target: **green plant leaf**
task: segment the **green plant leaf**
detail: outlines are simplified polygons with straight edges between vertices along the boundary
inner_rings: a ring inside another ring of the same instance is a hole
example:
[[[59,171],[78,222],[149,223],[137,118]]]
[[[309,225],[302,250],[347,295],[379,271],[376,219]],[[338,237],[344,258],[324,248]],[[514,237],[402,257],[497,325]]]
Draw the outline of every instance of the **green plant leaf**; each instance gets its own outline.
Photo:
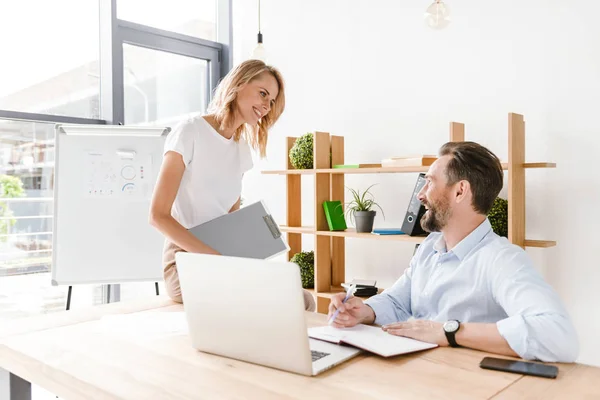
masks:
[[[347,203],[345,213],[350,220],[354,220],[354,213],[358,211],[371,211],[372,208],[375,207],[379,208],[385,220],[385,216],[382,208],[375,202],[374,197],[370,191],[370,190],[374,185],[369,186],[365,191],[361,193],[360,190],[356,190],[352,188],[347,187],[351,194],[352,194],[353,200]]]

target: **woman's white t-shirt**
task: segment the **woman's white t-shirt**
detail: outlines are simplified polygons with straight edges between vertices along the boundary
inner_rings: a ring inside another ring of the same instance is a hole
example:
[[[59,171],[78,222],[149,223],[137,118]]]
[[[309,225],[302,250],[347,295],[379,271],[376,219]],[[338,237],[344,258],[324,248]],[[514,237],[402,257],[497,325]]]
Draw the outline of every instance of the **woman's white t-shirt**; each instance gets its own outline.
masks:
[[[215,130],[200,114],[187,119],[178,124],[168,136],[165,143],[164,152],[173,151],[182,155],[185,169],[175,201],[172,208],[172,216],[183,226],[187,229],[191,228],[227,213],[237,201],[241,194],[243,174],[252,168],[253,164],[250,147],[242,137],[237,143],[232,139],[226,139]]]

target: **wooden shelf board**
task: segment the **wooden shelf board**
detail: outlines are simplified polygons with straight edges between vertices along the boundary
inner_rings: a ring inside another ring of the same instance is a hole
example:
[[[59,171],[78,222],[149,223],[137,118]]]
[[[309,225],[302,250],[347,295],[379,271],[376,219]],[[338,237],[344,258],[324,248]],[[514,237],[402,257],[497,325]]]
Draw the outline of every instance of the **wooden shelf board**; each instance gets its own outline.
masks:
[[[296,233],[309,234],[314,234],[315,232],[315,228],[311,226],[297,227],[291,227],[283,225],[279,227],[282,232]]]
[[[330,236],[352,238],[359,238],[380,240],[393,241],[399,241],[415,243],[421,243],[425,240],[425,236],[391,235],[378,235],[370,233],[357,233],[354,228],[349,228],[345,231],[315,231],[314,227],[311,226],[297,227],[279,226],[280,230],[284,232],[306,234],[315,234],[323,236]],[[525,240],[525,246],[528,247],[547,248],[556,246],[556,241],[544,240]]]
[[[314,296],[316,296],[330,298],[334,295],[336,294],[344,291],[343,288],[339,288],[339,290],[333,290],[329,292],[321,292],[317,293],[315,289],[304,289],[306,290],[312,294]]]
[[[291,169],[287,170],[265,170],[261,171],[262,174],[277,175],[313,175],[315,170],[313,169],[298,170],[294,169]]]
[[[556,168],[556,163],[543,162],[540,162],[536,163],[524,163],[524,168]]]
[[[333,288],[333,287],[327,292],[316,292],[315,289],[305,289],[315,296],[317,296],[323,298],[330,298],[339,293],[345,292],[344,291],[344,289],[340,287],[341,288]],[[357,296],[363,299],[365,299],[370,297],[372,296]],[[378,292],[379,293],[383,292],[384,288],[380,288],[379,287]]]
[[[345,168],[325,169],[287,170],[266,170],[261,172],[262,174],[273,175],[281,175],[298,174],[313,175],[318,173],[343,174],[362,174],[385,173],[399,173],[406,172],[404,173],[417,172],[427,172],[429,167],[427,166],[423,166],[419,167],[392,167],[386,168],[382,167],[378,168]]]
[[[429,168],[428,166],[417,166],[413,167],[390,167],[368,168],[347,168],[325,169],[316,169],[296,170],[292,169],[288,170],[270,170],[262,171],[261,174],[274,175],[288,175],[293,174],[312,175],[320,173],[339,174],[362,174],[385,173],[404,173],[427,172]],[[524,163],[523,168],[556,168],[556,163],[544,162],[538,162],[536,163]],[[503,162],[501,167],[505,170],[508,170],[508,163]]]
[[[330,236],[352,238],[360,238],[393,241],[400,241],[416,243],[421,243],[426,238],[423,236],[417,236],[413,237],[406,235],[379,235],[371,233],[357,233],[354,228],[349,228],[344,231],[315,231],[315,228],[311,226],[297,227],[291,227],[283,225],[279,227],[282,232],[309,234],[316,234],[322,236]]]
[[[430,166],[416,166],[414,167],[387,167],[365,168],[346,168],[324,169],[318,169],[314,172],[319,173],[344,174],[362,174],[385,173],[402,173],[423,172],[427,172]]]
[[[317,235],[328,236],[343,237],[350,238],[358,238],[371,239],[393,241],[400,241],[416,243],[420,243],[424,241],[426,237],[422,236],[397,235],[379,235],[371,233],[357,233],[354,228],[350,228],[345,231],[317,231],[316,233]]]
[[[530,247],[547,248],[556,246],[556,241],[540,240],[528,240],[526,239],[524,244],[526,247]]]

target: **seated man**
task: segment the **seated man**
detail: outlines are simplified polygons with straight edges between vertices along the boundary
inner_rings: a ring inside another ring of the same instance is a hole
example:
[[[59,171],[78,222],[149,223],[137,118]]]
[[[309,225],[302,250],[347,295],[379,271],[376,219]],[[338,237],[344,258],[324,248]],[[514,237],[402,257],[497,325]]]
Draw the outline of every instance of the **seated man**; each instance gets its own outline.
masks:
[[[486,216],[503,185],[503,171],[498,158],[486,148],[473,142],[450,142],[441,147],[439,159],[430,167],[426,177],[426,183],[419,194],[419,200],[428,208],[421,221],[421,226],[431,233],[419,247],[405,272],[392,287],[366,301],[353,297],[343,304],[344,292],[334,296],[329,307],[329,316],[339,307],[340,311],[332,326],[338,327],[350,327],[360,323],[383,325],[383,329],[393,335],[403,336],[444,346],[461,346],[499,354],[549,362],[572,362],[578,357],[578,341],[576,332],[564,307],[555,291],[538,273],[524,250],[494,233]]]

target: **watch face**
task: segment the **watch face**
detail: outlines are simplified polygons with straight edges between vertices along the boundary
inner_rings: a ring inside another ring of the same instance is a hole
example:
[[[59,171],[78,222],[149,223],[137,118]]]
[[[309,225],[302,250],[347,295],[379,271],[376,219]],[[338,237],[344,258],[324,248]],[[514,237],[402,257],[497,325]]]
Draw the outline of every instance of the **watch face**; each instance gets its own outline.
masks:
[[[446,332],[453,332],[457,330],[459,326],[459,325],[458,321],[454,320],[453,320],[445,322],[443,326],[443,327]]]

